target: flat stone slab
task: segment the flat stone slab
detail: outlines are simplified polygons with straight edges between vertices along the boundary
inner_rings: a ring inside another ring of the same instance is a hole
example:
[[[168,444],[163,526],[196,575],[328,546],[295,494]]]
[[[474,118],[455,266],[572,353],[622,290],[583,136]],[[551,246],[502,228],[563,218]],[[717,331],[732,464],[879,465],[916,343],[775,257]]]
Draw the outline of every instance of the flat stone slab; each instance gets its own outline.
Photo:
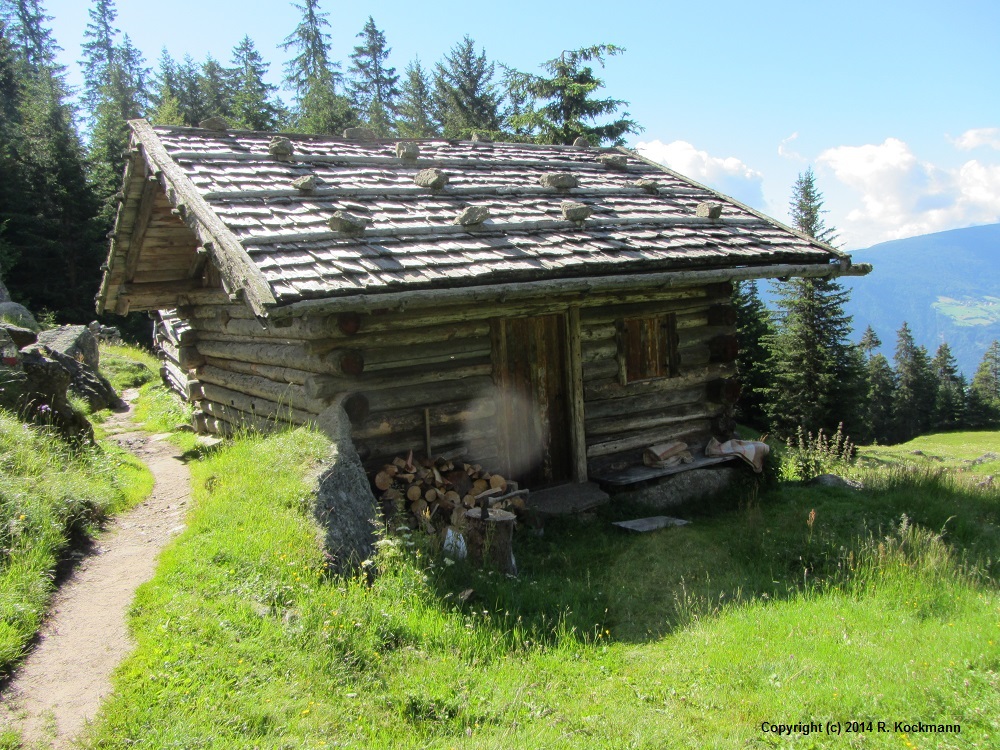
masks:
[[[564,515],[586,511],[609,502],[610,496],[593,483],[570,483],[530,492],[527,502],[528,507],[543,515]]]
[[[655,516],[613,523],[616,526],[637,533],[641,533],[653,531],[673,526],[680,526],[687,525],[691,522],[685,520],[667,516]]]

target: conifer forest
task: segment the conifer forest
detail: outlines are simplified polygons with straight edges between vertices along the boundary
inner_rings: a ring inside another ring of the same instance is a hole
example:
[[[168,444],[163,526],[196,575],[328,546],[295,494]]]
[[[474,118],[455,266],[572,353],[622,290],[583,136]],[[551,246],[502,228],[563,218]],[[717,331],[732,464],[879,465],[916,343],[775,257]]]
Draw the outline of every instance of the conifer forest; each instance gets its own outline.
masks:
[[[335,49],[331,43],[331,18],[317,0],[294,1],[299,23],[288,31],[273,60],[247,35],[232,50],[218,50],[202,60],[139,49],[116,26],[115,0],[90,0],[89,21],[78,57],[83,86],[72,90],[42,0],[0,0],[0,277],[14,299],[51,323],[85,323],[94,319],[94,303],[118,201],[130,119],[145,118],[155,125],[197,126],[208,117],[222,117],[235,129],[339,135],[347,127],[365,126],[385,138],[470,138],[474,132],[494,140],[568,144],[583,135],[595,146],[620,145],[643,128],[627,113],[628,102],[606,95],[600,71],[627,50],[607,42],[571,51],[551,50],[532,72],[520,71],[491,58],[470,34],[396,67],[390,41],[372,16],[357,33],[351,48]],[[840,424],[856,443],[897,443],[930,431],[987,428],[1000,426],[1000,342],[992,342],[975,374],[960,373],[946,342],[932,354],[902,325],[891,361],[877,351],[882,344],[872,330],[855,333],[843,307],[848,294],[837,281],[800,279],[774,283],[775,310],[765,309],[755,282],[743,282],[733,292],[740,318],[741,422],[786,438],[798,430],[834,432]],[[822,193],[810,168],[791,187],[790,214],[796,230],[837,247],[836,229],[826,224]],[[147,318],[108,318],[105,322],[119,326],[136,341],[146,341]],[[271,66],[281,67],[281,87],[269,82]]]

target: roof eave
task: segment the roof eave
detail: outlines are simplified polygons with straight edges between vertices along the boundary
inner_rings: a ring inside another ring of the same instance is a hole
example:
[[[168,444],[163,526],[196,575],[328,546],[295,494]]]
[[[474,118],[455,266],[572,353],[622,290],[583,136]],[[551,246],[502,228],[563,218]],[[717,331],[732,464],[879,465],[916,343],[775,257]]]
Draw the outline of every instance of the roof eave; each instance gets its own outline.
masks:
[[[871,264],[853,265],[848,257],[842,257],[837,263],[779,264],[692,270],[679,270],[638,274],[624,274],[578,278],[553,279],[472,286],[358,294],[302,300],[280,305],[269,310],[269,316],[273,321],[308,314],[334,314],[342,312],[366,312],[374,310],[417,309],[440,305],[463,304],[483,304],[536,299],[560,295],[582,295],[628,289],[634,290],[678,287],[766,278],[816,278],[831,279],[843,276],[863,276],[871,271]]]
[[[142,119],[128,122],[152,172],[161,177],[169,201],[208,252],[218,270],[226,288],[242,295],[246,303],[258,317],[267,317],[269,309],[275,306],[277,302],[264,276],[236,237],[215,213],[177,163],[172,160],[150,124]]]

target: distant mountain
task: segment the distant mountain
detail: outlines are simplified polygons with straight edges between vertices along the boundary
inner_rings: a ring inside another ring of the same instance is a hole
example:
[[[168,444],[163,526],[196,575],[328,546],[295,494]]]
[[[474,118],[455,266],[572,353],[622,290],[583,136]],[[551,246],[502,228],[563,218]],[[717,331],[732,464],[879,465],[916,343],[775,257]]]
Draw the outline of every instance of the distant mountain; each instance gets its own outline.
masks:
[[[918,344],[924,345],[932,357],[941,341],[948,341],[961,370],[971,380],[986,349],[993,340],[1000,339],[1000,224],[952,230],[882,243],[851,253],[854,262],[870,262],[875,269],[867,277],[843,278],[844,285],[853,291],[846,311],[854,317],[855,340],[859,339],[867,325],[871,325],[883,342],[883,353],[891,359],[896,344],[896,333],[904,320],[908,323]]]

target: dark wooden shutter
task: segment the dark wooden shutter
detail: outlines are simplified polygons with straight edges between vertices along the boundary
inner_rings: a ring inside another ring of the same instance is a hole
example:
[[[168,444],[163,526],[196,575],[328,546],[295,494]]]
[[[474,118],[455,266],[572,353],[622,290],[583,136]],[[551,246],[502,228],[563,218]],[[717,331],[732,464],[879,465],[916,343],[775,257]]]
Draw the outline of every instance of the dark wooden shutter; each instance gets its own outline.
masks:
[[[638,318],[627,318],[619,322],[619,354],[620,376],[624,383],[676,376],[678,372],[678,339],[675,313],[666,315]]]

